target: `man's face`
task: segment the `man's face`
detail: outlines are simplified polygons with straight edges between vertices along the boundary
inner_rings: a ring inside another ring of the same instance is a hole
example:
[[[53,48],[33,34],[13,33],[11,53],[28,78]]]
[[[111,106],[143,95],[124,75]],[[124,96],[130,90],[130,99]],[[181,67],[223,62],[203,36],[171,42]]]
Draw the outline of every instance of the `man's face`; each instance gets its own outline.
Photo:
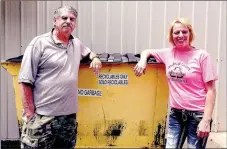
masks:
[[[76,16],[74,16],[74,14],[72,12],[65,9],[62,9],[59,17],[55,18],[54,19],[54,24],[56,29],[61,32],[65,34],[71,34],[73,31],[75,27],[76,21]]]

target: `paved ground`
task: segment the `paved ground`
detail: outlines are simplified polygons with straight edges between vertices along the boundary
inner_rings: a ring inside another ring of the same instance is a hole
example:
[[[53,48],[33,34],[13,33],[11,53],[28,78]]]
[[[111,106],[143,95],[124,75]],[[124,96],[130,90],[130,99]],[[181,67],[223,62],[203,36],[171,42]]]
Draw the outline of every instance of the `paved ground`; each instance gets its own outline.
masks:
[[[206,148],[223,148],[220,144],[216,144],[218,143],[213,140],[214,139],[209,138],[207,144]]]
[[[208,142],[210,146],[210,148],[218,146],[216,147],[219,148],[217,147],[222,148],[227,148],[227,132],[222,132],[214,133],[215,132],[211,133],[209,140],[209,142]]]
[[[217,133],[211,133],[209,138],[207,144],[206,148],[227,148],[226,141],[227,143],[226,136],[227,132],[221,132]],[[183,147],[183,148],[187,148],[187,144],[185,143]]]
[[[218,144],[212,140],[208,139],[210,140],[207,142],[207,144],[206,148],[224,148],[222,147]],[[187,148],[187,143],[185,143],[183,147],[183,148]]]

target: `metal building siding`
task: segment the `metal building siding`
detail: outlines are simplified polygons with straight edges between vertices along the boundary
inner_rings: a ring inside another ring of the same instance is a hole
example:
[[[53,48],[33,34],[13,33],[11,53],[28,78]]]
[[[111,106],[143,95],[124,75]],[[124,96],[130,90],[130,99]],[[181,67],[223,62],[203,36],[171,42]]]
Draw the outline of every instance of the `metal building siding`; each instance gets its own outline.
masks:
[[[211,49],[211,50],[214,54],[216,51],[217,55],[217,63],[219,75],[219,80],[217,83],[217,96],[216,107],[214,113],[215,120],[217,124],[215,128],[215,131],[227,131],[227,124],[226,126],[227,119],[226,112],[227,108],[226,95],[226,48],[227,50],[226,43],[226,24],[226,14],[227,12],[226,11],[227,1],[220,3],[219,16],[220,19],[218,20],[219,24],[218,30],[218,43],[217,48]],[[214,38],[217,38],[217,37],[214,36]],[[221,14],[223,15],[220,16],[220,13]]]
[[[20,7],[19,2],[6,1],[8,2],[4,2],[4,11],[2,17],[5,20],[1,23],[4,23],[2,27],[4,27],[3,31],[4,29],[3,39],[1,38],[3,44],[1,47],[1,59],[5,59],[9,57],[13,57],[20,54],[20,22],[19,24],[20,18]],[[2,139],[6,138],[10,138],[13,139],[18,138],[18,131],[14,131],[17,129],[17,119],[16,121],[15,114],[16,110],[14,96],[14,91],[12,87],[12,80],[11,76],[9,76],[7,72],[1,68],[1,137]]]
[[[26,47],[33,37],[44,33],[50,31],[53,25],[53,13],[56,8],[62,5],[71,5],[78,10],[77,26],[73,34],[77,36],[82,42],[94,51],[98,53],[108,52],[109,53],[139,53],[146,48],[159,48],[170,46],[167,39],[168,29],[170,22],[178,17],[187,17],[192,21],[196,34],[196,38],[193,46],[207,50],[211,55],[218,68],[219,78],[222,81],[217,81],[217,99],[214,115],[214,130],[222,131],[226,131],[226,115],[220,116],[222,113],[226,114],[226,66],[226,2],[222,1],[159,1],[70,1],[5,1],[1,3],[1,32],[3,36],[1,36],[1,60],[3,60],[23,54]],[[12,87],[12,78],[1,66],[1,102],[0,106],[1,115],[0,119],[1,123],[0,133],[2,139],[9,139],[18,138],[17,123],[15,112],[16,112],[14,101],[14,91]]]
[[[1,81],[0,92],[0,120],[1,124],[0,129],[0,138],[7,135],[7,132],[5,131],[7,124],[7,123],[6,119],[3,119],[3,117],[5,118],[7,117],[6,113],[7,113],[6,109],[7,110],[6,106],[7,104],[6,100],[2,100],[4,99],[8,99],[6,97],[6,93],[4,89],[4,88],[7,84],[4,79],[6,76],[7,71],[6,73],[1,67],[0,72],[1,76],[0,77]],[[4,56],[5,54],[3,48],[4,50],[4,39],[5,41],[3,34],[4,36],[5,29],[4,18],[5,15],[4,10],[5,10],[4,6],[4,2],[0,0],[0,6],[1,4],[0,10],[1,8],[0,19],[1,19],[0,24],[1,22],[0,27],[1,25],[0,30],[1,35],[0,38],[0,55],[1,59],[2,59],[6,58]],[[6,121],[3,121],[4,120]]]

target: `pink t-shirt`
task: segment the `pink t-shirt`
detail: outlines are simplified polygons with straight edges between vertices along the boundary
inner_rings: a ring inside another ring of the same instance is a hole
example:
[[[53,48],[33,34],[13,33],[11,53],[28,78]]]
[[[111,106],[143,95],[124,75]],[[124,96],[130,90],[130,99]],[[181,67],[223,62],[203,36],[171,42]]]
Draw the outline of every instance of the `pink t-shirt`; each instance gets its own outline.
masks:
[[[152,51],[152,56],[154,56],[157,61],[165,64],[166,70],[166,74],[169,86],[169,94],[170,106],[174,108],[195,111],[204,111],[205,106],[206,94],[205,83],[209,81],[218,79],[216,71],[213,64],[212,64],[210,55],[204,50],[197,49],[186,51],[182,51],[176,50],[172,48],[167,48],[163,49],[157,50]]]

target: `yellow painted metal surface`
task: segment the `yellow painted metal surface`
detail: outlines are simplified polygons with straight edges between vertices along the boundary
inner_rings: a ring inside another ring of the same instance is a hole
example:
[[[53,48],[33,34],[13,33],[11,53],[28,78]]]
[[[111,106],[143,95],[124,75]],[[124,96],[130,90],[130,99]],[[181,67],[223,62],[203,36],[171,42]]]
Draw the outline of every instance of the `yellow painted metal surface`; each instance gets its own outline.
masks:
[[[164,65],[160,64],[148,64],[147,67],[146,74],[138,78],[134,74],[133,69],[136,64],[121,63],[117,64],[111,63],[112,64],[103,63],[103,67],[100,73],[103,74],[126,74],[128,82],[126,85],[98,85],[99,77],[94,74],[87,64],[81,64],[79,72],[79,89],[91,89],[98,90],[102,92],[100,97],[94,96],[79,96],[79,111],[77,114],[78,124],[77,147],[81,147],[85,148],[92,147],[101,148],[105,147],[118,148],[124,148],[131,147],[129,148],[156,147],[164,146],[165,124],[168,106],[168,87],[166,78]],[[6,62],[0,64],[12,75],[15,92],[15,96],[17,111],[17,116],[20,123],[21,121],[21,116],[22,106],[17,79],[20,67],[20,63],[10,63]]]

